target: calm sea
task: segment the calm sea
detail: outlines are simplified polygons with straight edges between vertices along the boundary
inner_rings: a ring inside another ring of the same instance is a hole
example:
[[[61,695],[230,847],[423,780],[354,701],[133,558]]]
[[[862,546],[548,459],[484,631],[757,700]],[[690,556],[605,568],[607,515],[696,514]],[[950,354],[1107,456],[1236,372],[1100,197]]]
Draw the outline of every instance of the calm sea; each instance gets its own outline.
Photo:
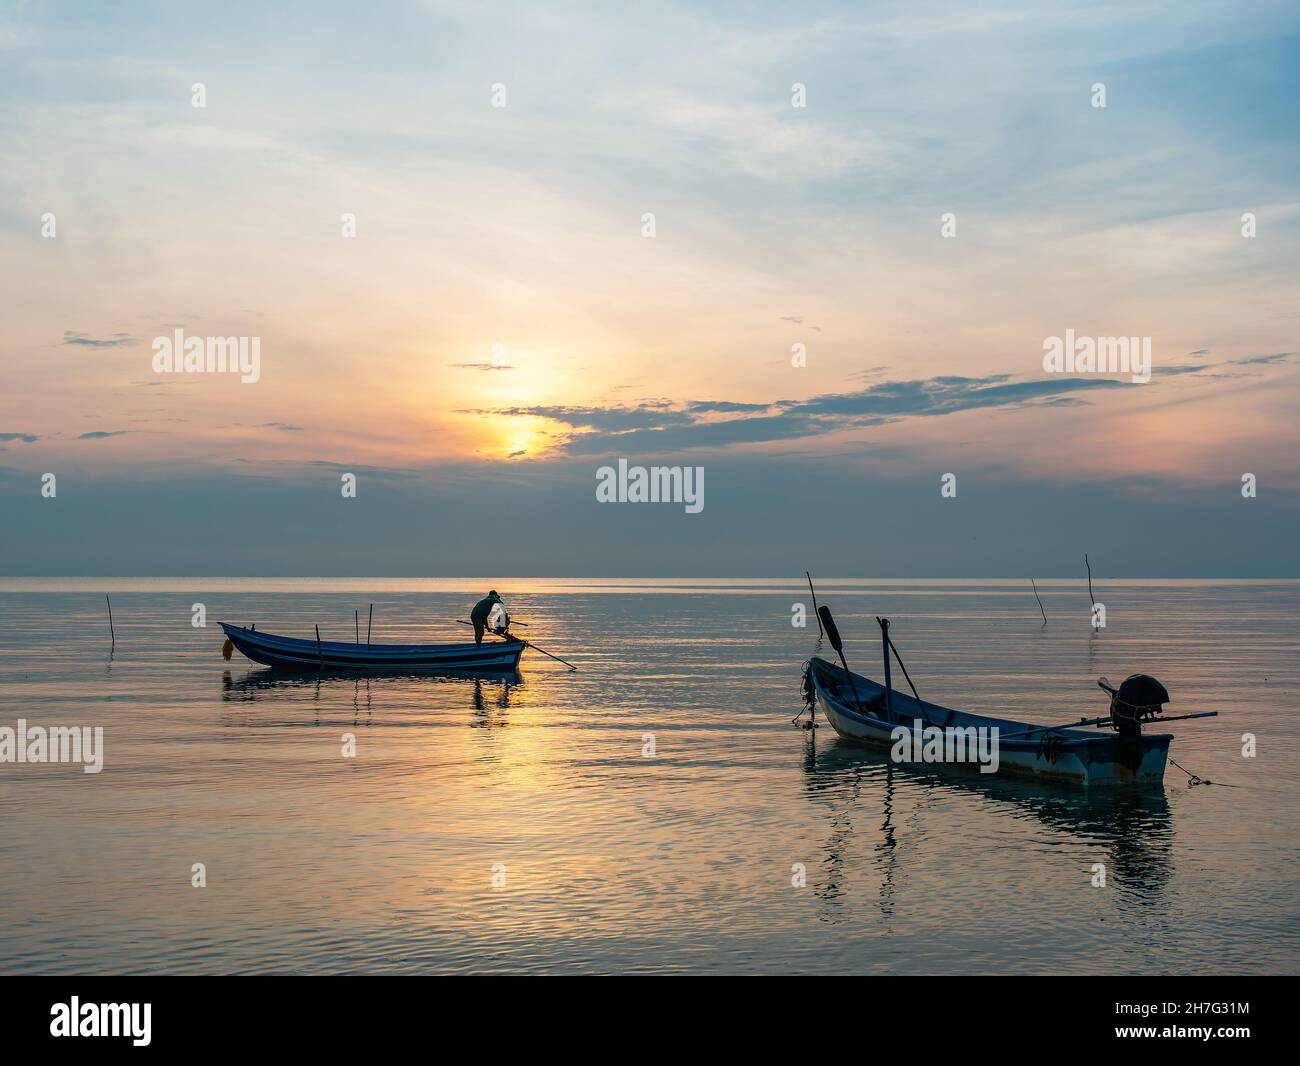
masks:
[[[0,580],[0,724],[91,725],[105,729],[105,769],[93,776],[72,765],[0,765],[0,971],[82,973],[369,972],[1296,973],[1300,953],[1300,583],[1097,582],[1108,625],[1094,633],[1080,582],[1040,582],[1048,626],[1025,583],[820,581],[818,595],[836,611],[851,667],[879,676],[876,615],[885,615],[922,698],[968,710],[1047,722],[1106,713],[1096,677],[1151,672],[1172,692],[1170,713],[1215,710],[1221,717],[1176,725],[1172,757],[1207,786],[1170,766],[1163,791],[1108,796],[892,767],[887,759],[796,728],[801,661],[818,651],[816,628],[792,627],[792,604],[809,599],[801,582],[493,580],[535,642],[579,664],[577,673],[529,651],[518,681],[422,678],[281,678],[240,658],[224,662],[218,619],[289,634],[350,640],[372,601],[376,642],[452,641],[487,580]],[[111,594],[117,644],[111,655],[104,593]],[[191,626],[193,604],[206,605],[207,628]],[[204,863],[207,887],[191,887],[194,864]],[[1257,756],[1242,757],[1243,734],[1254,734]],[[1106,887],[1092,886],[1096,863],[1106,864]],[[347,733],[356,735],[356,758],[341,755]]]

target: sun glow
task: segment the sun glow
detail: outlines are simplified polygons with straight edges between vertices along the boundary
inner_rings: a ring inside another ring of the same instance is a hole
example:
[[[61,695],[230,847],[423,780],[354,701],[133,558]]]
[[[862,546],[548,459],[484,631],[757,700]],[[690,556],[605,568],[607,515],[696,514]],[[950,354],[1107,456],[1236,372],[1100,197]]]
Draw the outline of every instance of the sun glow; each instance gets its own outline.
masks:
[[[502,425],[494,428],[492,443],[483,449],[487,454],[513,461],[536,458],[546,454],[556,443],[547,420],[529,416],[517,416],[501,415],[496,417]]]

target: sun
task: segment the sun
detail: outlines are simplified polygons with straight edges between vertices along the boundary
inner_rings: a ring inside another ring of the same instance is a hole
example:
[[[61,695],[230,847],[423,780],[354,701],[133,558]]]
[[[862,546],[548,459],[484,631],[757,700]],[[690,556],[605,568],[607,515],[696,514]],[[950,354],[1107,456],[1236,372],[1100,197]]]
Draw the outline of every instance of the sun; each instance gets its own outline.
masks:
[[[512,461],[536,458],[549,449],[553,442],[545,419],[529,416],[504,416],[505,423],[497,433],[494,451],[503,458]]]

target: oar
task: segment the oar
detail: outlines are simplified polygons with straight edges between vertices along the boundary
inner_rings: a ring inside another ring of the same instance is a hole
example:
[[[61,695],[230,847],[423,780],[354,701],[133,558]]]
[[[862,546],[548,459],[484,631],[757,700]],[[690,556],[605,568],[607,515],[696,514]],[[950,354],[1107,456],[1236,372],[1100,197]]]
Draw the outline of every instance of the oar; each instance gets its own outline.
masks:
[[[513,637],[515,639],[534,650],[567,666],[574,671],[578,669],[575,665],[560,657],[546,651],[530,641],[523,638]],[[471,626],[474,624],[464,620],[455,620],[460,624]]]
[[[856,706],[860,711],[864,706],[858,695],[852,673],[849,669],[843,651],[843,643],[835,622],[828,607],[823,605],[817,608],[817,612],[825,633],[839,657],[848,678]]]

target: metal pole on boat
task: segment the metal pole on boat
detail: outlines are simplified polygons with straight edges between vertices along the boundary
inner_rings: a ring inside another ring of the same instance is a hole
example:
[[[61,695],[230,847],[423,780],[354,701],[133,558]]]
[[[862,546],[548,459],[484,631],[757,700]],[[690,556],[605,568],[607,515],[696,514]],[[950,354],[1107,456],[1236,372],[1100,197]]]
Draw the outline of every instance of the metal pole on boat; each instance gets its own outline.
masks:
[[[371,642],[371,625],[373,618],[373,602],[369,606],[368,624],[367,633],[367,647],[369,647]]]
[[[885,702],[887,721],[893,722],[892,704],[891,662],[889,630],[889,620],[878,616],[877,620],[882,630],[882,648],[884,660]]]

